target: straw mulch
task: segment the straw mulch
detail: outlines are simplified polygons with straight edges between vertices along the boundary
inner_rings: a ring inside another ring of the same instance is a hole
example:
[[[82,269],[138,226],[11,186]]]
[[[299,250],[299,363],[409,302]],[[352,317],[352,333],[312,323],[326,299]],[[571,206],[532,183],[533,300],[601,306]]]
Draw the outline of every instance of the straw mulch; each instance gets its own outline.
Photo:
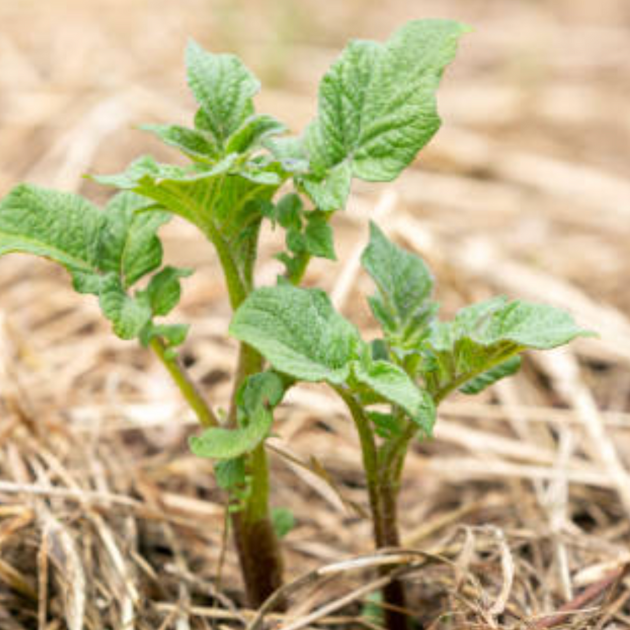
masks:
[[[601,335],[556,352],[529,356],[521,373],[474,400],[459,397],[444,405],[433,442],[418,445],[409,458],[401,501],[404,550],[391,558],[410,585],[412,613],[431,628],[630,628],[630,296],[630,185],[626,179],[630,144],[628,31],[630,16],[625,0],[490,3],[449,0],[441,2],[274,2],[50,0],[45,3],[0,1],[0,194],[22,180],[82,192],[101,202],[105,193],[80,177],[84,172],[116,172],[141,152],[172,160],[172,154],[130,127],[144,121],[187,121],[194,106],[184,86],[182,52],[188,34],[213,49],[239,52],[267,84],[258,108],[284,118],[297,130],[312,116],[317,79],[349,36],[384,37],[407,18],[438,14],[474,24],[439,95],[445,126],[412,170],[391,186],[357,186],[350,208],[335,218],[340,263],[316,262],[306,281],[331,291],[337,305],[369,336],[377,333],[363,298],[373,290],[358,264],[368,217],[375,217],[393,238],[425,257],[436,273],[444,312],[495,293],[556,303]],[[42,261],[14,256],[0,262],[0,629],[197,629],[262,622],[243,607],[234,556],[225,534],[225,498],[215,487],[210,464],[190,456],[185,440],[197,427],[161,367],[145,350],[113,338],[94,301],[73,294],[65,273]],[[269,442],[275,485],[273,505],[292,508],[298,524],[285,540],[289,581],[309,573],[309,577],[290,587],[291,608],[280,620],[284,628],[378,624],[378,618],[356,618],[377,583],[372,567],[382,560],[372,553],[356,438],[344,411],[323,387],[299,388],[281,408],[276,437]],[[174,319],[193,324],[184,352],[189,371],[217,408],[227,402],[236,346],[225,337],[229,314],[214,254],[193,229],[176,220],[163,231],[169,262],[197,267]],[[275,278],[278,234],[268,233],[260,282]]]

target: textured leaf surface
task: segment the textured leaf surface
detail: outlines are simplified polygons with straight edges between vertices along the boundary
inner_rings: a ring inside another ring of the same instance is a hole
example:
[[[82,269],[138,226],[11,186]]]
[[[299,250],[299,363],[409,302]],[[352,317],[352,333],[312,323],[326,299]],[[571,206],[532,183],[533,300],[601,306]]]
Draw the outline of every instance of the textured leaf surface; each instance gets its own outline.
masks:
[[[198,159],[204,161],[215,159],[219,156],[219,149],[214,139],[209,133],[177,125],[144,124],[140,126],[140,129],[153,134],[166,144],[178,149],[193,159]]]
[[[272,372],[265,372],[248,377],[239,390],[237,397],[237,403],[239,407],[239,427],[235,429],[217,428],[209,428],[199,437],[193,436],[190,440],[190,446],[193,453],[201,457],[225,460],[232,460],[256,448],[269,434],[273,420],[272,409],[281,401],[285,391],[284,382],[280,376]]]
[[[260,289],[252,293],[237,311],[230,326],[230,334],[257,349],[271,364],[276,370],[305,381],[326,381],[332,384],[339,384],[345,381],[349,374],[349,362],[356,358],[364,345],[356,328],[335,311],[326,293],[315,289],[305,290],[285,285]]]
[[[309,254],[314,256],[336,261],[333,238],[333,232],[331,227],[323,214],[323,213],[316,212],[309,215],[307,224],[304,235],[305,237],[305,247]]]
[[[241,126],[232,134],[227,142],[225,150],[227,154],[232,153],[243,153],[262,146],[263,141],[277,135],[284,133],[287,129],[285,125],[272,116],[265,114],[254,114],[245,120]]]
[[[123,193],[113,197],[105,208],[106,219],[100,239],[98,263],[102,269],[115,272],[121,277],[125,288],[132,286],[139,279],[160,266],[163,253],[161,244],[156,234],[160,226],[170,220],[170,213],[153,210],[149,212],[144,212],[151,204],[147,200],[132,193]]]
[[[0,203],[0,255],[15,252],[23,252],[45,257],[64,266],[72,275],[75,287],[79,291],[86,292],[99,284],[99,278],[94,276],[98,269],[100,235],[107,219],[98,208],[86,200],[76,195],[49,190],[35,186],[22,184],[13,189]]]
[[[97,176],[93,178],[100,183],[132,191],[156,202],[195,225],[207,236],[215,229],[219,229],[228,240],[238,236],[252,219],[260,218],[260,212],[254,217],[246,215],[254,208],[249,202],[269,200],[283,181],[275,165],[268,165],[258,171],[235,165],[236,153],[212,166],[187,168],[158,164],[153,158],[146,156],[134,161],[125,172],[115,175]],[[267,177],[255,178],[256,172],[263,172]]]
[[[458,389],[463,393],[470,395],[476,394],[482,391],[499,380],[517,373],[521,366],[522,360],[520,356],[514,356],[509,359],[474,378]]]
[[[361,258],[362,264],[374,281],[378,290],[378,296],[371,298],[370,303],[374,314],[385,330],[391,333],[401,332],[405,333],[411,327],[418,329],[425,321],[430,307],[429,300],[433,289],[434,281],[432,275],[422,260],[418,257],[389,241],[377,225],[370,223],[370,241]]]
[[[449,20],[415,20],[404,25],[384,44],[368,41],[352,41],[324,77],[320,85],[318,116],[305,133],[305,148],[316,176],[320,179],[339,172],[340,164],[348,164],[352,175],[368,181],[390,181],[397,177],[435,133],[440,124],[436,106],[435,93],[445,66],[454,58],[458,38],[469,29],[463,25]],[[338,185],[333,190],[342,191]]]
[[[167,266],[158,273],[153,276],[147,288],[147,292],[151,309],[154,314],[163,316],[168,314],[179,302],[181,295],[181,286],[180,279],[191,275],[193,270]]]
[[[203,112],[203,123],[219,143],[223,143],[254,111],[252,98],[259,90],[260,84],[254,76],[236,56],[229,54],[213,54],[206,51],[192,40],[187,47],[186,58],[188,84]]]
[[[567,343],[577,337],[593,335],[589,331],[579,328],[568,313],[550,306],[519,301],[508,303],[506,298],[498,297],[461,309],[452,322],[435,324],[430,336],[422,346],[430,358],[426,377],[433,385],[433,389],[440,396],[454,387],[463,387],[472,380],[474,388],[482,382],[473,380],[480,376],[492,382],[512,373],[509,368],[517,368],[515,363],[505,363],[511,358],[527,349],[550,349]]]
[[[266,438],[271,428],[273,419],[271,412],[261,405],[250,417],[248,425],[237,429],[213,428],[208,429],[200,436],[191,436],[189,443],[192,453],[200,457],[215,459],[233,459],[253,450]]]
[[[404,410],[411,420],[417,424],[428,436],[431,432],[436,418],[436,411],[432,398],[426,391],[419,388],[401,368],[389,362],[383,361],[373,361],[366,366],[358,362],[354,367],[354,376],[361,383],[367,386],[386,400]]]
[[[0,255],[13,252],[28,253],[45,257],[64,266],[70,272],[76,291],[97,295],[103,313],[112,323],[115,333],[123,339],[147,336],[155,312],[147,294],[141,291],[132,296],[128,290],[135,282],[160,267],[162,259],[162,248],[156,234],[159,227],[170,218],[168,212],[147,209],[155,204],[128,192],[117,195],[102,210],[77,195],[53,191],[30,185],[19,185],[0,202]],[[166,303],[173,300],[173,291],[171,286],[170,298],[161,298],[161,311]],[[180,331],[169,331],[168,337],[181,337]],[[171,273],[182,275],[181,271],[175,270]]]

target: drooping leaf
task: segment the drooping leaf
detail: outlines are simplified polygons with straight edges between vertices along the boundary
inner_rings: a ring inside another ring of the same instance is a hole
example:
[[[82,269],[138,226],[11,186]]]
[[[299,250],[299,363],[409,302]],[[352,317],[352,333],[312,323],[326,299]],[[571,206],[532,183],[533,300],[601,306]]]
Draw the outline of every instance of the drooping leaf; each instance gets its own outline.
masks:
[[[370,228],[370,241],[362,255],[361,262],[376,284],[379,294],[371,298],[370,303],[373,313],[387,333],[393,334],[399,333],[403,336],[417,336],[427,324],[433,309],[430,299],[434,283],[432,274],[420,258],[389,241],[377,225],[371,221]]]
[[[83,198],[73,194],[54,191],[31,185],[19,184],[0,203],[0,255],[16,252],[27,253],[45,257],[64,266],[71,273],[76,291],[84,293],[98,293],[101,279],[98,273],[100,236],[106,221],[105,215],[94,205]]]
[[[103,313],[112,323],[115,334],[126,341],[138,337],[143,329],[151,321],[152,313],[149,302],[141,297],[135,298],[126,293],[120,282],[119,278],[113,275],[108,275],[103,280],[99,293],[99,303]]]
[[[191,90],[202,110],[203,114],[196,122],[202,125],[213,134],[216,140],[221,144],[238,129],[247,118],[252,115],[254,110],[252,98],[260,88],[259,82],[238,57],[230,54],[213,54],[206,51],[192,40],[186,49],[186,59],[188,83]]]
[[[371,362],[366,365],[362,362],[357,362],[354,366],[353,372],[356,379],[389,402],[401,408],[413,422],[417,424],[426,435],[430,435],[436,418],[436,412],[433,400],[428,392],[418,387],[402,369],[390,362],[380,360]]]
[[[132,296],[128,289],[140,279],[158,268],[162,259],[162,247],[156,235],[157,229],[170,218],[167,212],[148,208],[154,204],[129,192],[115,196],[103,211],[78,195],[53,191],[30,185],[20,185],[11,191],[0,203],[0,255],[15,252],[28,253],[45,257],[65,267],[71,274],[77,292],[97,295],[104,316],[111,321],[115,333],[123,339],[146,338],[156,329],[151,319],[156,315],[146,292],[141,291]],[[181,335],[169,330],[169,336],[174,339]]]
[[[349,375],[349,363],[358,356],[364,345],[356,328],[335,311],[326,293],[315,289],[300,289],[290,286],[283,285],[256,290],[248,297],[235,314],[230,327],[230,334],[257,349],[271,364],[275,369],[297,379],[308,381],[326,381],[332,384],[339,384],[345,381]]]
[[[193,453],[201,457],[226,460],[231,460],[255,449],[269,434],[273,420],[272,410],[281,401],[286,389],[282,378],[273,372],[264,372],[247,378],[240,388],[237,397],[239,427],[234,429],[220,428],[214,428],[206,429],[200,437],[194,436],[190,438],[190,446]]]
[[[231,460],[255,449],[268,435],[272,425],[273,418],[271,412],[264,406],[260,406],[248,419],[248,425],[234,429],[218,428],[207,428],[200,436],[191,436],[189,443],[191,451],[197,456],[206,458]]]
[[[435,94],[444,69],[453,59],[459,37],[469,30],[467,26],[448,20],[415,20],[404,25],[384,44],[368,41],[352,41],[322,79],[320,86],[318,116],[306,131],[305,146],[315,177],[319,182],[338,175],[340,166],[347,163],[353,176],[370,181],[392,181],[413,160],[420,149],[432,138],[440,124],[436,106]]]

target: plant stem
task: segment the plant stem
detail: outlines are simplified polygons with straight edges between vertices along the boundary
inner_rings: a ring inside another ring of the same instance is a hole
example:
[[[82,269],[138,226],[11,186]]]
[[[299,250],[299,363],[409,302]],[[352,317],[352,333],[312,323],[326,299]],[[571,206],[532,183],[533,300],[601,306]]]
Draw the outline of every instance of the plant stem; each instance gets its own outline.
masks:
[[[251,479],[251,489],[242,509],[232,515],[232,521],[239,560],[245,584],[248,603],[253,608],[259,608],[268,597],[282,585],[283,564],[279,543],[271,520],[269,508],[269,471],[264,444],[260,444],[248,457],[248,473]],[[231,426],[235,426],[237,410],[236,398],[238,390],[245,378],[262,370],[264,361],[259,353],[245,344],[241,344],[239,351],[239,358],[228,419]],[[279,601],[278,606],[282,606],[283,602]]]
[[[398,471],[402,469],[397,456],[400,451],[392,452],[392,457],[380,463],[378,450],[369,421],[361,406],[350,393],[338,387],[337,391],[346,404],[353,418],[359,435],[373,525],[375,548],[398,547],[400,543],[397,521],[397,501],[400,478]],[[408,630],[408,619],[402,610],[406,608],[406,599],[404,585],[400,580],[394,580],[383,588],[383,595],[385,626],[390,630]],[[391,571],[392,567],[385,566],[380,569],[381,574],[386,575]]]
[[[269,506],[269,471],[264,444],[260,444],[247,458],[246,464],[251,481],[250,491],[241,509],[231,515],[235,544],[243,577],[248,605],[253,608],[259,608],[283,583],[283,564],[279,542],[272,523]],[[228,247],[220,234],[212,234],[211,239],[217,249],[224,272],[232,309],[236,311],[253,287],[253,269],[255,258],[253,254],[248,257],[241,275]],[[240,343],[238,361],[234,379],[227,424],[231,429],[237,425],[237,396],[239,389],[247,377],[262,371],[264,364],[263,358],[256,350],[245,344]],[[282,608],[284,600],[278,600],[278,609]]]
[[[171,356],[168,351],[163,341],[159,337],[155,337],[150,341],[150,346],[167,370],[183,396],[197,417],[200,424],[206,428],[219,426],[220,423],[216,415],[190,379],[188,375],[176,356]]]
[[[250,455],[248,459],[249,470],[252,480],[250,496],[242,510],[232,514],[235,541],[245,585],[248,603],[251,608],[258,608],[278,589],[282,586],[283,576],[283,563],[278,539],[269,514],[269,475],[266,452],[262,443]],[[282,599],[277,602],[275,610],[282,610],[286,602]]]

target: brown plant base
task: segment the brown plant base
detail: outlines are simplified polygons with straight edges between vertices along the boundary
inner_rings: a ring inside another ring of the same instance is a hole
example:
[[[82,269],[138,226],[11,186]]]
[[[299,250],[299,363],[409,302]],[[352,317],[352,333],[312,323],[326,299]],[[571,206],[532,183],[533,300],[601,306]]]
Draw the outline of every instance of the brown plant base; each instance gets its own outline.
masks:
[[[282,585],[283,569],[283,564],[276,536],[271,522],[267,519],[248,524],[242,513],[237,513],[232,516],[232,523],[234,530],[234,537],[240,564],[245,581],[245,587],[247,602],[251,608],[257,609]],[[284,610],[286,606],[285,600],[280,600],[274,607],[275,612]]]

